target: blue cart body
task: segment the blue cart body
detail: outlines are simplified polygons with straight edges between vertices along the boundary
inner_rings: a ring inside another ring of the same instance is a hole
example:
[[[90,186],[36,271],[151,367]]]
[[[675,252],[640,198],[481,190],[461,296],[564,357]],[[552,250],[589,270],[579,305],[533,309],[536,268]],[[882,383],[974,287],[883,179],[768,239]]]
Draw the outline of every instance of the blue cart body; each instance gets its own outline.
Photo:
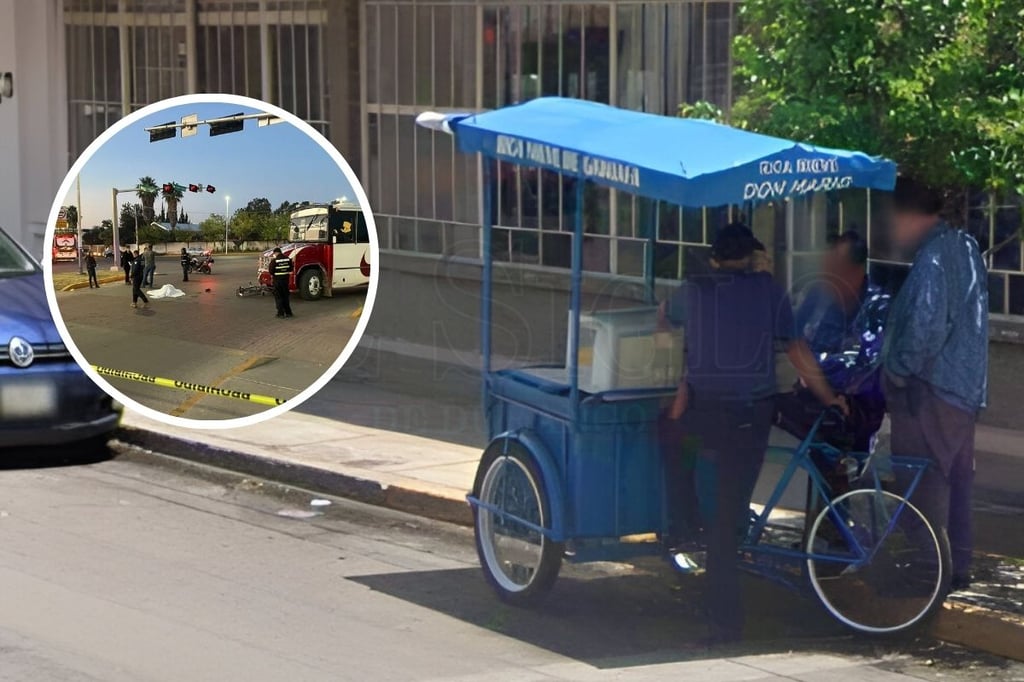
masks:
[[[551,497],[563,501],[564,509],[553,511],[552,540],[613,538],[661,531],[663,519],[663,480],[658,448],[657,421],[664,393],[619,391],[585,396],[580,400],[574,423],[570,387],[545,384],[523,371],[505,370],[491,374],[488,380],[487,414],[491,438],[509,438],[520,441],[531,453],[541,468]]]

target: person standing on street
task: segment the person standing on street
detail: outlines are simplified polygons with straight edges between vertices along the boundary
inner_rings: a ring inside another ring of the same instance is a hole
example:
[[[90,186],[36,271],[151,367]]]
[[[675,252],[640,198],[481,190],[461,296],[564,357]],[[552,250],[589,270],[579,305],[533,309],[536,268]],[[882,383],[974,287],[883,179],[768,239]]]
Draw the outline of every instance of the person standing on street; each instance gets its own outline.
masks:
[[[693,519],[680,519],[681,506],[696,494],[707,546],[707,608],[714,642],[740,639],[744,622],[737,556],[741,533],[746,530],[750,501],[767,447],[774,410],[772,398],[776,390],[775,345],[781,343],[795,369],[822,405],[847,410],[846,402],[831,389],[805,342],[796,332],[790,300],[769,273],[752,271],[751,265],[757,242],[749,228],[735,222],[719,230],[712,246],[713,271],[689,277],[660,309],[661,320],[686,329],[685,375],[681,380],[668,416],[696,449],[695,487],[675,457],[665,456],[666,476],[673,528],[694,527]],[[683,448],[674,443],[667,450]]]
[[[97,262],[95,257],[91,251],[88,251],[86,257],[86,267],[88,275],[90,288],[99,288],[99,284],[97,276]]]
[[[143,255],[145,266],[144,273],[143,284],[150,287],[154,287],[155,265],[155,254],[151,245],[147,244],[143,251]]]
[[[273,278],[273,286],[278,318],[289,318],[293,317],[290,305],[290,281],[293,270],[293,264],[290,258],[284,256],[280,248],[274,248],[270,268]]]
[[[142,290],[144,282],[145,260],[136,249],[131,267],[132,289],[132,307],[137,308],[138,301],[141,299],[143,303],[143,308],[148,307],[148,298]]]
[[[186,248],[182,248],[180,256],[180,262],[183,274],[183,281],[185,282],[189,281],[190,258],[187,252]]]
[[[988,343],[988,300],[986,268],[974,237],[950,226],[941,218],[942,196],[912,179],[898,178],[893,197],[893,240],[896,247],[915,254],[910,273],[891,306],[883,353],[883,386],[891,418],[891,446],[893,453],[929,457],[932,462],[913,501],[938,532],[947,532],[952,552],[951,589],[966,589],[971,583],[970,569],[973,546],[971,502],[975,463],[974,458],[975,422],[987,399]]]
[[[133,260],[131,251],[127,247],[123,247],[120,256],[120,264],[125,274],[125,279],[124,283],[127,285],[131,284],[131,272]]]

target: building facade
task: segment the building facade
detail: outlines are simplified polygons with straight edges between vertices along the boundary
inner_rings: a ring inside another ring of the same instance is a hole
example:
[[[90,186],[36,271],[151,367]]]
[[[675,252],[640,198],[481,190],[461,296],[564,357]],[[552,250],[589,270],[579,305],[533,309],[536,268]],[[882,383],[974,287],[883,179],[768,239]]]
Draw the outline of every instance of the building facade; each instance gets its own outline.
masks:
[[[260,98],[294,112],[326,135],[343,153],[361,177],[376,215],[383,248],[393,253],[454,259],[479,259],[483,171],[478,159],[456,153],[450,137],[417,128],[412,121],[420,111],[480,111],[544,95],[579,97],[659,114],[676,115],[681,104],[706,99],[728,112],[734,93],[730,45],[740,23],[740,0],[614,1],[582,4],[557,1],[427,0],[50,0],[31,4],[34,35],[23,35],[17,65],[48,85],[27,88],[53,109],[45,142],[51,176],[65,168],[96,136],[124,114],[164,98],[192,92],[224,92]],[[667,280],[679,279],[702,257],[716,229],[745,208],[682,209],[591,186],[585,195],[585,268],[596,276],[638,277],[644,274],[648,233],[657,232],[656,275]],[[827,232],[855,228],[868,236],[876,277],[897,283],[906,269],[889,248],[885,234],[883,194],[849,190],[757,208],[748,218],[776,256],[776,274],[796,287],[813,269]],[[495,257],[526,269],[564,269],[568,263],[573,194],[567,191],[570,181],[555,173],[497,165],[494,169]],[[992,313],[998,316],[1024,316],[1024,247],[1017,238],[990,257]],[[978,195],[967,206],[968,224],[984,247],[1005,241],[1020,227],[1020,204]],[[44,216],[61,173],[47,187],[45,207],[19,211],[17,221],[36,215],[22,237],[41,248],[40,214]],[[41,125],[24,112],[17,122],[21,128]],[[19,144],[43,144],[40,129]],[[42,55],[53,64],[39,68],[33,55]],[[26,14],[24,2],[0,0]],[[44,43],[50,50],[30,49]]]

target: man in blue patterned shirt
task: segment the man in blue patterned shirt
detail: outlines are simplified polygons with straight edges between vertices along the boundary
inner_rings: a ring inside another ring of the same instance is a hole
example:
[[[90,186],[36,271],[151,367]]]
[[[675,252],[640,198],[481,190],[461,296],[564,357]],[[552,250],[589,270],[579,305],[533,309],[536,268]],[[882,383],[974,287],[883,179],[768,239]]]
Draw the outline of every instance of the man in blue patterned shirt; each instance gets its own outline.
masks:
[[[946,224],[939,216],[943,203],[939,194],[911,180],[899,178],[893,197],[893,244],[915,253],[911,271],[890,309],[883,355],[885,393],[892,422],[892,449],[895,454],[929,456],[935,465],[926,475],[913,501],[938,529],[945,529],[949,535],[953,562],[952,589],[969,587],[972,548],[971,495],[974,473],[974,441],[976,417],[987,401],[988,319],[987,272],[976,242],[971,236]]]

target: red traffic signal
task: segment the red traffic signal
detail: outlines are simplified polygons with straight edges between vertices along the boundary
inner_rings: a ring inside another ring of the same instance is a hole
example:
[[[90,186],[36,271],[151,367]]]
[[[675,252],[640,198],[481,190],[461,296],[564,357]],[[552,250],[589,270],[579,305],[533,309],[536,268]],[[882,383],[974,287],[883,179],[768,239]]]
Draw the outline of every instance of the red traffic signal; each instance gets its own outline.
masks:
[[[191,192],[195,193],[201,191],[201,189],[199,185],[195,184],[189,184],[187,189]]]
[[[166,194],[170,194],[173,193],[173,184],[171,183],[164,183],[162,186],[162,192]]]
[[[216,189],[213,185],[206,185],[206,191],[209,193],[215,193]]]

